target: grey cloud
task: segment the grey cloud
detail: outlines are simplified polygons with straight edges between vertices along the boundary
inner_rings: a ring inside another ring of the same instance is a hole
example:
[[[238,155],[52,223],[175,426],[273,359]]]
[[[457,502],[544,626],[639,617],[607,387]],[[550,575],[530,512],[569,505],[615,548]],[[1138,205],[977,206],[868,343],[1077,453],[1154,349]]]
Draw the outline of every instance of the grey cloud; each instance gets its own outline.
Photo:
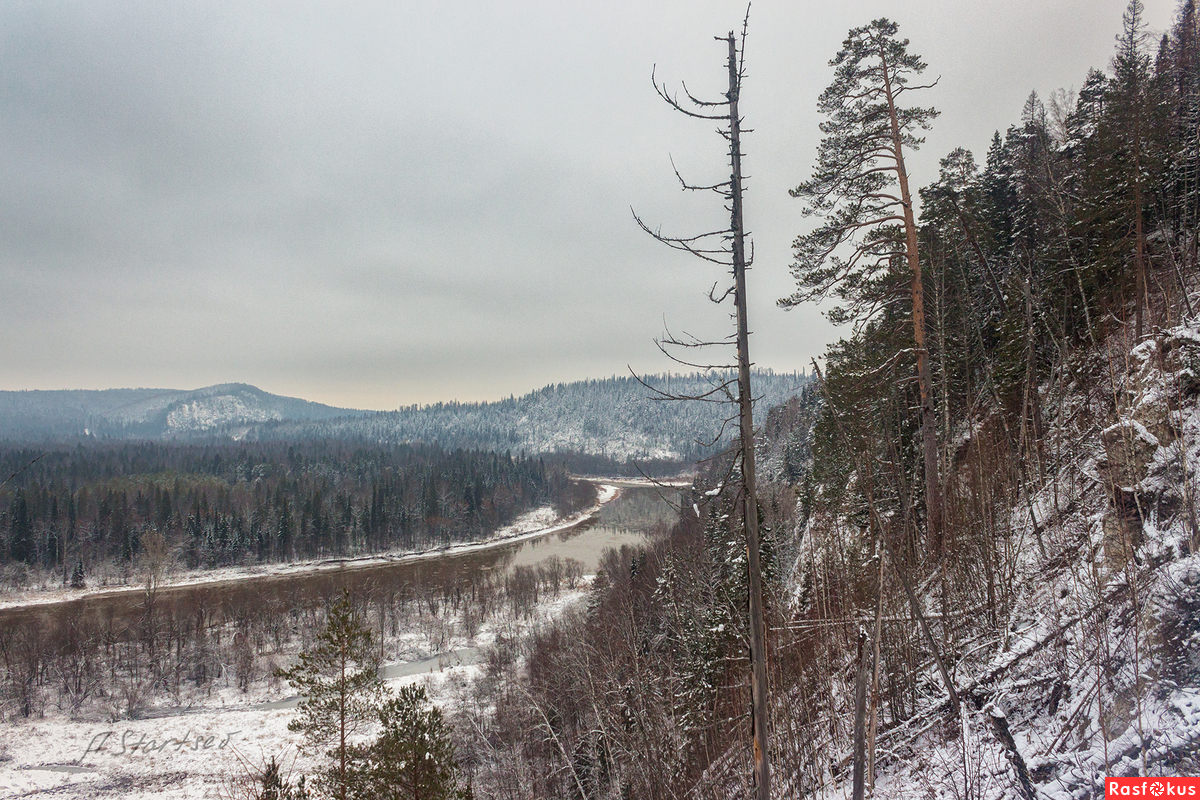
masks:
[[[720,93],[723,55],[710,39],[738,23],[744,6],[723,1],[569,4],[557,2],[201,3],[39,0],[0,7],[0,388],[194,386],[236,379],[325,402],[381,407],[448,397],[484,398],[523,392],[548,382],[668,366],[650,341],[664,326],[722,336],[727,310],[710,307],[703,294],[720,273],[666,250],[635,229],[629,207],[670,233],[720,226],[724,213],[713,199],[687,196],[675,184],[668,155],[696,181],[723,177],[723,144],[709,126],[674,117],[650,90],[650,70],[705,94]],[[996,1],[971,5],[874,1],[828,8],[773,3],[753,10],[744,109],[755,132],[747,139],[751,220],[759,262],[751,276],[756,360],[782,369],[803,366],[833,334],[812,309],[783,315],[772,302],[787,291],[791,240],[803,223],[785,191],[806,176],[816,144],[815,96],[829,79],[826,66],[847,28],[884,12],[895,17],[943,80],[936,102],[944,112],[913,170],[918,179],[936,173],[936,159],[958,144],[982,151],[992,129],[1015,119],[1037,69],[1066,86],[1108,58],[1124,2],[1071,0],[1018,8]],[[1038,20],[1060,21],[1069,10],[1109,19],[1078,34],[1042,31]],[[1021,53],[1023,73],[1010,79],[1004,48]],[[975,46],[952,42],[954,31],[970,32]],[[1038,43],[1058,37],[1057,53]]]

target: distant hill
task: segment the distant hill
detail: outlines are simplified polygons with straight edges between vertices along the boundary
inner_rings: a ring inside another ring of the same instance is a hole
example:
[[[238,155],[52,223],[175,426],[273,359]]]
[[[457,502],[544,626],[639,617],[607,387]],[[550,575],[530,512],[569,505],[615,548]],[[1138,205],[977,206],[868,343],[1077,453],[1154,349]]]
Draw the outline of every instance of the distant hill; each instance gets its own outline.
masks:
[[[193,390],[149,389],[0,391],[0,439],[28,441],[57,440],[80,438],[167,438],[217,434],[235,437],[246,434],[250,426],[272,420],[317,420],[358,415],[368,412],[337,408],[300,399],[278,396],[246,384],[230,383]]]
[[[650,388],[630,376],[552,385],[517,398],[478,403],[442,403],[383,412],[358,411],[273,395],[247,384],[223,384],[195,390],[137,389],[0,392],[0,440],[21,441],[70,440],[84,438],[121,439],[181,439],[211,437],[265,441],[272,440],[345,439],[387,444],[430,443],[449,449],[477,449],[530,454],[572,454],[574,469],[606,471],[615,463],[695,461],[711,453],[714,440],[721,446],[732,438],[737,424],[723,424],[733,411],[728,403],[655,400],[655,389],[675,395],[705,395],[733,375],[722,373],[652,376],[643,378]],[[766,410],[797,395],[809,380],[804,373],[755,372],[753,378],[758,420],[766,419]]]
[[[653,375],[642,378],[652,389],[630,376],[551,385],[518,398],[478,403],[442,403],[348,418],[271,423],[256,426],[247,435],[253,438],[360,438],[367,441],[391,443],[419,442],[436,443],[446,448],[473,448],[543,454],[568,453],[597,458],[600,462],[655,461],[694,461],[713,452],[706,442],[728,442],[738,426],[722,424],[734,411],[728,403],[655,400],[653,389],[676,395],[703,395],[733,375],[696,373],[685,375]],[[759,418],[765,418],[766,409],[798,394],[809,378],[802,372],[779,373],[755,370],[752,380]],[[586,469],[586,459],[578,463]]]

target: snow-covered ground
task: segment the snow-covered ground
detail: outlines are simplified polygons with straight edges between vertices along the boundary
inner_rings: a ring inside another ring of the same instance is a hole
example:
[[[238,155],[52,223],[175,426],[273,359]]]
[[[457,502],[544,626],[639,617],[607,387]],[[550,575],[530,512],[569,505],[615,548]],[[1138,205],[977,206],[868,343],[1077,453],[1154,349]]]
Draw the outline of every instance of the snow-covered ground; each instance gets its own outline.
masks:
[[[240,692],[231,674],[209,691],[187,699],[192,705],[151,709],[140,719],[112,721],[96,714],[75,718],[51,708],[44,719],[10,723],[0,729],[0,798],[47,797],[68,799],[109,798],[184,800],[245,797],[240,781],[260,770],[272,756],[283,764],[286,772],[311,775],[322,762],[321,754],[300,750],[301,738],[286,729],[294,714],[295,700],[286,684],[263,680]],[[444,709],[452,708],[483,669],[475,656],[501,636],[521,637],[585,598],[587,582],[572,590],[563,590],[556,598],[546,594],[529,619],[502,614],[483,623],[473,637],[453,633],[444,653],[385,665],[388,686],[422,683],[435,704]],[[421,633],[414,629],[402,634],[411,652],[420,652]],[[455,632],[463,629],[452,617],[447,626]]]
[[[915,716],[879,735],[879,773],[873,796],[919,800],[1086,800],[1103,797],[1106,776],[1194,776],[1200,774],[1200,536],[1195,507],[1200,490],[1200,322],[1195,321],[1147,337],[1135,347],[1115,336],[1109,344],[1106,381],[1043,387],[1042,399],[1052,426],[1046,449],[1057,457],[1043,484],[1011,512],[1013,602],[1008,615],[977,657],[960,657],[952,677],[963,702],[960,718],[953,718],[932,665],[921,681],[928,699]],[[811,794],[815,800],[849,797],[850,781],[847,769]],[[925,596],[926,608],[936,606],[935,597]],[[831,754],[831,762],[849,753]]]
[[[286,729],[295,712],[296,698],[285,683],[261,678],[244,692],[238,688],[231,669],[205,690],[194,690],[178,704],[150,706],[136,719],[115,719],[99,709],[77,715],[49,706],[45,718],[0,724],[0,798],[37,797],[70,798],[233,798],[245,796],[238,781],[260,769],[273,756],[295,774],[311,774],[321,761],[320,754],[299,750],[300,738]],[[388,651],[412,656],[409,660],[385,663],[383,673],[391,687],[420,681],[440,708],[452,706],[480,673],[479,655],[501,635],[511,639],[523,636],[584,598],[586,581],[557,595],[543,594],[531,617],[523,618],[504,611],[485,619],[471,637],[458,617],[443,616],[438,629],[449,632],[441,652],[429,652],[430,635],[415,624],[388,641]],[[543,536],[570,529],[590,518],[621,493],[617,485],[601,484],[597,506],[567,518],[560,518],[548,507],[532,510],[484,542],[419,553],[389,554],[352,560],[353,564],[425,558]],[[274,565],[252,570],[237,568],[176,575],[174,585],[240,580],[267,574],[281,574],[344,567],[343,561]],[[48,590],[3,600],[4,606],[43,603],[79,596],[79,591]],[[134,587],[117,591],[140,591]]]

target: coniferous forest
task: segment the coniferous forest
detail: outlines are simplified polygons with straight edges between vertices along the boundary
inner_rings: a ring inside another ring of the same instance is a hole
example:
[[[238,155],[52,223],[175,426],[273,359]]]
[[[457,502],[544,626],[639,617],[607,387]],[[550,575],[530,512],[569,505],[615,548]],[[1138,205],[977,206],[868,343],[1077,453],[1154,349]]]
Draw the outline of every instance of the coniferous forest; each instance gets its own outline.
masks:
[[[813,176],[792,192],[817,224],[795,241],[797,291],[780,305],[825,300],[846,331],[801,396],[759,418],[760,485],[770,684],[770,796],[1093,797],[1104,796],[1104,775],[1200,775],[1200,734],[1187,707],[1200,684],[1200,618],[1197,614],[1197,462],[1200,457],[1197,221],[1200,217],[1200,20],[1193,0],[1180,3],[1174,27],[1159,40],[1147,37],[1139,0],[1132,0],[1124,16],[1111,65],[1087,73],[1079,91],[1030,96],[1019,118],[978,156],[960,147],[944,156],[938,176],[913,176],[912,200],[897,178],[938,112],[920,105],[925,64],[887,19],[851,31],[832,62],[834,80],[819,101],[824,137]],[[483,767],[498,797],[753,797],[745,544],[737,495],[740,462],[732,455],[710,462],[673,532],[645,550],[611,554],[584,611],[561,619],[535,640],[517,690],[497,690],[500,707],[469,728],[505,742],[505,756]],[[921,210],[906,232],[905,206]]]
[[[396,550],[414,550],[483,538],[528,509],[547,503],[568,514],[592,503],[595,489],[569,480],[563,467],[532,458],[479,451],[447,451],[427,445],[366,446],[338,441],[308,441],[293,443],[238,444],[114,443],[37,450],[11,448],[0,451],[0,470],[13,477],[4,488],[0,524],[8,582],[19,587],[30,580],[30,569],[61,576],[65,583],[78,568],[88,582],[127,579],[139,560],[146,535],[161,537],[180,566],[191,569]]]

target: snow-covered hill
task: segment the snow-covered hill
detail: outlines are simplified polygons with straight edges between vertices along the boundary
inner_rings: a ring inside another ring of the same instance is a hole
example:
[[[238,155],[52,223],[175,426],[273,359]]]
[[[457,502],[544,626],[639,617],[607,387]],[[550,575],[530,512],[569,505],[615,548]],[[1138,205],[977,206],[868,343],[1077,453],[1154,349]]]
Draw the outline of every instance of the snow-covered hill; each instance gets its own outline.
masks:
[[[733,376],[727,373],[696,373],[684,375],[652,375],[639,379],[624,377],[551,385],[521,397],[486,403],[443,403],[351,418],[259,426],[249,435],[266,438],[355,437],[371,441],[436,443],[448,448],[460,447],[531,453],[576,453],[611,461],[644,460],[682,461],[698,459],[711,452],[710,442],[726,443],[737,428],[724,423],[731,415],[731,405],[720,402],[673,401],[663,399],[659,393],[680,396],[712,395],[711,400],[723,396],[713,390]],[[752,385],[759,414],[799,393],[809,380],[803,372],[778,374],[766,370],[753,372]]]
[[[441,403],[383,412],[352,411],[270,394],[247,384],[221,384],[191,391],[148,389],[0,392],[0,440],[31,441],[88,437],[115,438],[179,438],[216,436],[254,440],[335,438],[391,443],[431,443],[444,447],[547,454],[573,453],[582,459],[575,467],[586,471],[592,458],[600,471],[629,460],[675,462],[700,459],[728,441],[736,427],[725,424],[732,410],[717,390],[732,374],[719,373],[620,377],[547,386],[521,397],[482,403]],[[754,372],[752,384],[760,414],[798,394],[809,380],[803,372],[777,374],[767,370]],[[712,395],[709,402],[664,400],[659,393],[680,396]]]
[[[81,437],[143,438],[175,437],[224,431],[236,434],[236,427],[273,420],[314,420],[357,415],[365,413],[272,394],[246,384],[233,383],[216,385],[195,390],[143,389],[36,391],[0,391],[0,439],[23,440],[66,439]]]
[[[963,587],[931,575],[919,597],[946,657],[962,710],[953,715],[943,681],[926,653],[892,675],[884,674],[884,695],[889,681],[910,686],[912,711],[899,720],[886,713],[876,746],[875,797],[1083,800],[1105,796],[1105,776],[1200,776],[1200,531],[1197,505],[1200,468],[1200,323],[1192,321],[1130,343],[1127,330],[1113,334],[1103,350],[1064,365],[1039,391],[1047,432],[1039,465],[1029,464],[1029,487],[1012,496],[1006,519],[999,520],[999,563],[976,574],[993,576],[993,586]],[[849,793],[854,667],[852,644],[834,648],[830,733],[814,750],[821,753],[807,787],[814,799],[844,797]],[[829,537],[837,521],[813,519],[804,532],[790,583],[798,608],[815,581],[840,569],[826,562],[843,551]],[[902,597],[895,606],[892,635],[918,637]],[[959,498],[968,496],[971,464],[958,464]],[[955,532],[960,548],[972,549],[977,532],[965,527]],[[983,422],[963,435],[960,448],[987,434]],[[957,601],[973,592],[985,601],[977,607]],[[794,790],[802,780],[785,772],[783,785]],[[859,623],[870,632],[873,612],[865,610]],[[886,587],[896,580],[890,572],[877,572]],[[871,575],[878,562],[869,562],[862,574]]]

